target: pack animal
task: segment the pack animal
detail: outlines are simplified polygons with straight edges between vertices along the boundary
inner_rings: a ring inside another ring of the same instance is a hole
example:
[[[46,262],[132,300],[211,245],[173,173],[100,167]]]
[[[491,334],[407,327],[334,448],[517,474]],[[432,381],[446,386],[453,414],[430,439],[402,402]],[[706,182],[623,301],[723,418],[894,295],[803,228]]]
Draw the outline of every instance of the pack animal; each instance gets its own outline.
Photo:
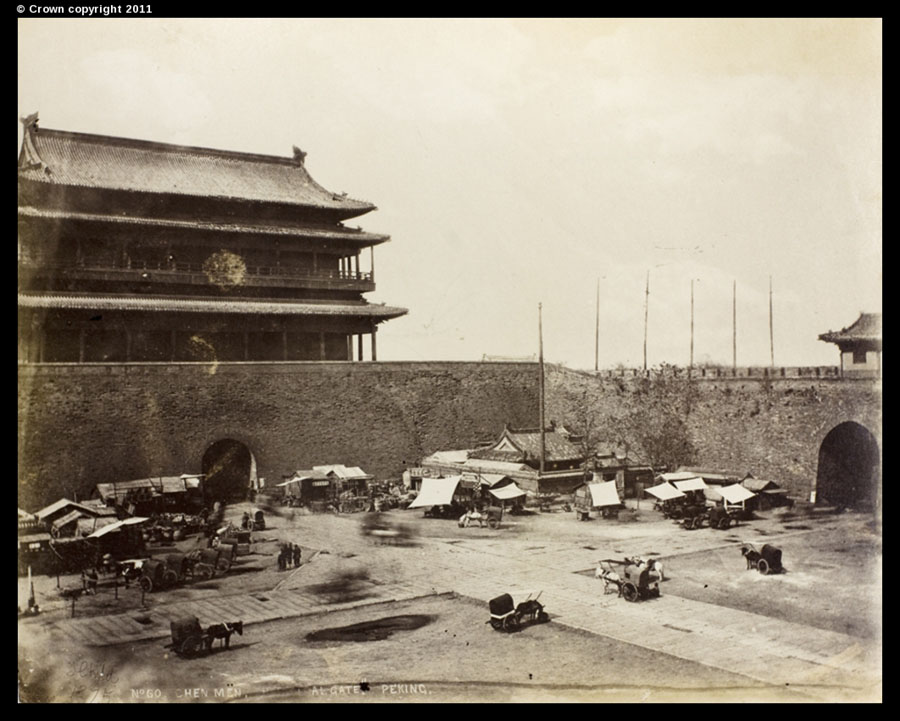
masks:
[[[243,624],[241,620],[237,622],[230,624],[225,623],[209,625],[206,633],[210,647],[215,640],[222,640],[223,644],[226,649],[230,647],[230,638],[235,633],[242,635]]]

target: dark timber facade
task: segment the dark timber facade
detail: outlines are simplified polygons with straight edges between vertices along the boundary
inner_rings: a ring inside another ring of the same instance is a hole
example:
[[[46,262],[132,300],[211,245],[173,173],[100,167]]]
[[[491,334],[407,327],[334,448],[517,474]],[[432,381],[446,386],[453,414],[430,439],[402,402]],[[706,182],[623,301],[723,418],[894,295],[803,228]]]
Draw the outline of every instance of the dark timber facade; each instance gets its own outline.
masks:
[[[375,209],[372,204],[329,192],[316,183],[304,167],[305,153],[295,148],[293,158],[255,155],[37,128],[37,115],[24,119],[24,138],[18,164],[19,280],[19,361],[27,363],[132,362],[187,362],[363,360],[368,345],[370,359],[377,360],[376,332],[379,323],[406,314],[405,309],[367,303],[362,294],[374,290],[374,247],[390,239],[342,224]]]

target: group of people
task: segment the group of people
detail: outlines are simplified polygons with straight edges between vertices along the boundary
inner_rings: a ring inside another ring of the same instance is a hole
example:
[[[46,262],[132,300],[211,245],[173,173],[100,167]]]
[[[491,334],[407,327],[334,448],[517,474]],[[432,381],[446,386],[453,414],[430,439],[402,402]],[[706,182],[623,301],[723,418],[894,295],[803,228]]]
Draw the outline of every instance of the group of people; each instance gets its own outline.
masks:
[[[302,552],[299,545],[290,543],[281,543],[280,550],[278,556],[278,568],[280,572],[291,568],[299,568],[301,564],[301,558]]]
[[[649,570],[652,580],[660,581],[664,580],[663,569],[662,563],[657,559],[652,559],[648,560],[641,557],[626,558],[626,562],[636,566],[642,570],[645,568]]]
[[[473,506],[460,517],[458,521],[458,526],[467,528],[471,524],[478,523],[479,527],[484,527],[486,519],[485,515],[477,508]]]

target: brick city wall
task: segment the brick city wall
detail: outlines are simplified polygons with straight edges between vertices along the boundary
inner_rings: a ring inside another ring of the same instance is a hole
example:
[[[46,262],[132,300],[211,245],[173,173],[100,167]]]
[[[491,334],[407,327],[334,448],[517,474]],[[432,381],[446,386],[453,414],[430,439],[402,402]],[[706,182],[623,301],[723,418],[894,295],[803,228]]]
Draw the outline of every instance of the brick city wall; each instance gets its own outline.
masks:
[[[212,443],[227,438],[243,442],[254,455],[258,475],[271,484],[296,469],[331,463],[357,465],[380,478],[399,476],[403,469],[435,451],[469,446],[475,441],[497,437],[504,425],[537,426],[538,372],[536,363],[381,363],[314,362],[308,363],[162,364],[54,364],[19,367],[19,506],[32,511],[64,495],[83,497],[99,482],[201,472],[202,457]]]
[[[762,369],[740,369],[736,377],[725,375],[694,376],[695,399],[686,418],[690,439],[699,453],[693,466],[752,473],[757,478],[774,480],[801,497],[808,497],[816,478],[819,448],[829,431],[842,422],[854,421],[866,427],[881,444],[881,384],[875,380],[839,380],[836,369],[796,369],[766,377]],[[637,395],[640,373],[603,373],[599,376],[552,366],[547,373],[548,402],[547,419],[576,424],[586,399],[596,410],[596,418],[615,418],[637,403],[653,403],[653,397]]]
[[[469,447],[476,441],[497,437],[506,422],[515,427],[537,427],[538,365],[530,363],[383,363],[312,362],[308,363],[161,364],[55,364],[19,367],[19,505],[31,511],[64,495],[84,497],[96,483],[201,471],[202,456],[212,443],[228,438],[243,442],[253,454],[259,475],[274,483],[295,469],[330,463],[357,465],[381,478],[394,477],[433,451]],[[748,472],[777,481],[800,496],[807,496],[816,477],[819,447],[828,431],[848,419],[863,424],[881,442],[881,384],[862,380],[841,380],[820,373],[821,378],[810,374],[769,378],[748,375],[696,379],[696,398],[686,419],[691,439],[698,451],[697,466]],[[602,376],[547,366],[547,419],[577,425],[582,396],[589,398],[601,415],[611,419],[648,399],[635,393],[640,377]]]

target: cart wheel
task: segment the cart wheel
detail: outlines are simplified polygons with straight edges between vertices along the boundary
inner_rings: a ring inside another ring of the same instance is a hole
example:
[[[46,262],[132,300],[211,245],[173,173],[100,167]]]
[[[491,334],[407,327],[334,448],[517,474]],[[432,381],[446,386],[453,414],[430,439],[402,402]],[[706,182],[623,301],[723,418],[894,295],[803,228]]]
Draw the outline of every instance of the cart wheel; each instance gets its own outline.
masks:
[[[178,582],[179,578],[177,573],[171,569],[167,569],[163,576],[163,581],[164,585],[168,587],[175,586]]]
[[[488,520],[488,526],[492,529],[498,529],[500,524],[499,520],[495,519],[496,518],[492,518]]]
[[[764,575],[768,575],[770,568],[769,563],[764,559],[759,559],[757,566],[759,572]]]
[[[548,614],[542,610],[538,612],[537,621],[539,623],[544,623],[549,622],[550,618]]]
[[[228,572],[231,567],[231,562],[230,558],[226,557],[222,557],[218,559],[218,560],[216,565],[217,569],[223,572]]]
[[[203,642],[203,647],[206,652],[210,652],[212,648],[214,640],[212,637],[206,637]]]
[[[193,656],[201,649],[201,639],[196,636],[191,636],[183,641],[181,648],[181,653],[186,656]]]
[[[628,582],[623,585],[622,589],[622,593],[625,599],[630,602],[634,602],[638,600],[639,594],[637,587],[633,584]]]
[[[142,576],[139,581],[140,586],[144,592],[148,593],[152,592],[154,586],[153,582],[151,578],[147,576]]]
[[[490,620],[490,624],[493,629],[498,631],[502,629],[503,625],[501,621],[497,619],[491,618]]]
[[[720,520],[719,527],[720,529],[725,530],[729,528],[731,524],[731,520],[729,517],[725,517]]]
[[[700,517],[696,517],[694,520],[694,528],[697,529],[702,528],[704,521],[704,519],[701,515]]]
[[[210,579],[213,575],[212,569],[206,564],[202,564],[197,568],[195,572],[195,576],[201,580],[206,580]]]
[[[692,530],[694,527],[694,521],[692,518],[688,518],[684,520],[684,528],[688,530]]]
[[[518,629],[520,625],[520,618],[518,614],[514,614],[507,617],[504,621],[504,627],[509,633]]]

